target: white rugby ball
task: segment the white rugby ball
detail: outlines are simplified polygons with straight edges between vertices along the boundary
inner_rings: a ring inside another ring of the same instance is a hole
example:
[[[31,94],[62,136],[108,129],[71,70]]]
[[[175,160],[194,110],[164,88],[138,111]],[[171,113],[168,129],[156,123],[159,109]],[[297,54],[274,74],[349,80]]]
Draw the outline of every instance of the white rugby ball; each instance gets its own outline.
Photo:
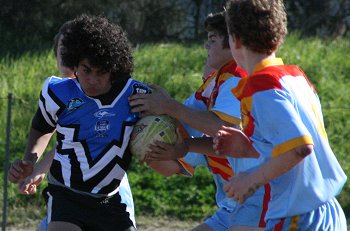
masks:
[[[153,144],[157,140],[165,143],[174,144],[177,136],[176,131],[176,123],[174,119],[169,116],[165,115],[154,115],[150,116],[146,116],[140,119],[134,126],[129,143],[130,151],[136,158],[142,162],[145,158],[146,153],[149,151],[149,144]]]

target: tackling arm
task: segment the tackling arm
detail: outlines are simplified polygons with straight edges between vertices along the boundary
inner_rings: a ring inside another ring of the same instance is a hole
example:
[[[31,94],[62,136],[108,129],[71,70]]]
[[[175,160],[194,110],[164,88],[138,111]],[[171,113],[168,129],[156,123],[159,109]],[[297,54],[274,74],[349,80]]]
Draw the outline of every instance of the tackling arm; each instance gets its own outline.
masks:
[[[213,137],[222,125],[226,125],[230,126],[229,124],[221,120],[216,114],[211,111],[206,111],[196,110],[192,109],[171,98],[167,104],[165,113],[172,117],[184,122],[193,128],[206,134]]]
[[[214,113],[210,111],[195,110],[188,107],[179,102],[172,98],[160,87],[156,85],[152,85],[151,87],[156,90],[151,94],[136,94],[129,97],[129,102],[132,107],[132,112],[140,112],[142,117],[149,115],[156,114],[154,115],[166,114],[170,116],[186,123],[193,128],[206,134],[210,136],[214,136],[217,131],[219,130],[222,125],[229,125],[224,122]]]

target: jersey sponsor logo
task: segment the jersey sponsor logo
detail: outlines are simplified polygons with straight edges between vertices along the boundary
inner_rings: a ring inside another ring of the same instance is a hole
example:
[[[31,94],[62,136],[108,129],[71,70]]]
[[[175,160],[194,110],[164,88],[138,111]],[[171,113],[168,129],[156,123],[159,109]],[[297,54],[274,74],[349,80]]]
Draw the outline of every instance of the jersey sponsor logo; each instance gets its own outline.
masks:
[[[96,111],[98,112],[94,113],[94,116],[100,119],[106,117],[110,117],[115,116],[115,114],[108,112],[104,110],[99,110],[101,111]]]
[[[79,108],[85,103],[82,99],[78,98],[74,98],[72,99],[68,102],[67,107],[68,112],[74,111],[75,110]]]
[[[136,83],[136,84],[133,85],[133,94],[145,94],[149,92],[149,89],[145,86],[141,84]]]
[[[101,120],[97,121],[95,126],[95,130],[97,134],[97,137],[104,137],[108,136],[106,134],[110,129],[110,122],[107,120]]]

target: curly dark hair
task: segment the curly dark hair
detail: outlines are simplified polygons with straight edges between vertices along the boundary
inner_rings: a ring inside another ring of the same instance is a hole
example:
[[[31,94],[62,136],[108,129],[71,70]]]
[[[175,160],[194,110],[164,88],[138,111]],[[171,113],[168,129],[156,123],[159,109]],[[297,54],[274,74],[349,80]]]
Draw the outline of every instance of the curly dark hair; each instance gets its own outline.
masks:
[[[78,66],[80,61],[86,58],[90,63],[92,65],[111,73],[112,79],[116,79],[119,76],[124,76],[131,73],[133,65],[133,59],[131,49],[125,33],[121,27],[112,23],[104,17],[100,16],[80,15],[69,23],[69,30],[65,30],[62,34],[62,64],[72,69]]]
[[[244,45],[249,49],[255,52],[263,53],[268,55],[277,50],[282,44],[287,33],[287,17],[284,5],[283,4],[283,0],[229,0],[227,3],[226,20],[228,27],[229,33],[240,39],[243,45]]]
[[[205,30],[208,32],[212,31],[216,31],[218,34],[224,38],[223,41],[223,48],[229,48],[229,44],[227,28],[225,18],[225,12],[223,11],[224,12],[219,12],[214,14],[212,13],[209,14],[206,19],[204,23]]]

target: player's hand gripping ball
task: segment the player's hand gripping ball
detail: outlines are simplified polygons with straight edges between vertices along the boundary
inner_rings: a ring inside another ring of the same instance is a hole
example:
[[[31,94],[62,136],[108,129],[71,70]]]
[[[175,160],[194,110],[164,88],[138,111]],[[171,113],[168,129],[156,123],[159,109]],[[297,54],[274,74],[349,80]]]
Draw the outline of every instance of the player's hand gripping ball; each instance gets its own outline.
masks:
[[[141,162],[145,160],[147,151],[149,153],[149,144],[153,144],[156,140],[159,141],[170,144],[175,144],[177,136],[176,131],[176,121],[169,116],[165,115],[158,115],[156,116],[147,116],[142,118],[135,124],[130,140],[129,145],[131,153]]]

